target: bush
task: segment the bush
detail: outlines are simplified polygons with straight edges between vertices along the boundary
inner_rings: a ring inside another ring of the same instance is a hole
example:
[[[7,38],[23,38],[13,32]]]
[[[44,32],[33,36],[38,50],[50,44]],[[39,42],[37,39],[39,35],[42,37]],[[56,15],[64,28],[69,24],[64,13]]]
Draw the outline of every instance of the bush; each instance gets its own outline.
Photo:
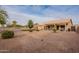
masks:
[[[54,28],[53,31],[54,32],[58,31]]]
[[[23,29],[20,31],[26,31],[33,32],[35,30],[33,29]]]
[[[55,32],[56,34],[57,28],[57,27],[58,26],[54,25],[53,32]]]
[[[1,34],[1,37],[4,39],[6,39],[14,37],[14,33],[15,32],[11,31],[5,30],[7,31],[3,31]]]
[[[29,31],[29,29],[22,29],[22,31]]]

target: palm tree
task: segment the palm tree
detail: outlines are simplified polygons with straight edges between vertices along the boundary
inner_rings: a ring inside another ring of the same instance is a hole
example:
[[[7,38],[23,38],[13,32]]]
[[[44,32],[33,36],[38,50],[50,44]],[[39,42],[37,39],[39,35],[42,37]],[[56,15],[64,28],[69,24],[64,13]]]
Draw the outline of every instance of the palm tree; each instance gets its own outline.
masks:
[[[6,21],[8,17],[8,16],[6,11],[2,9],[0,9],[0,26],[1,24],[3,28],[5,23],[6,25]]]

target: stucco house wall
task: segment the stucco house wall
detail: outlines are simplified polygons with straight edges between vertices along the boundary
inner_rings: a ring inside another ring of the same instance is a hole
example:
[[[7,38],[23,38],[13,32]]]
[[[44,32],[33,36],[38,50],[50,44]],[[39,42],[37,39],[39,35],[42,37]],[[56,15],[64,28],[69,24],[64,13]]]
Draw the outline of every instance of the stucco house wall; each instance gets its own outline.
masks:
[[[62,25],[65,26],[65,30],[71,29],[71,26],[73,26],[72,20],[70,19],[61,19],[59,20],[55,20],[49,21],[45,23],[44,23],[41,25],[37,25],[37,28],[40,30],[44,30],[46,26],[56,25],[60,26],[60,30]]]

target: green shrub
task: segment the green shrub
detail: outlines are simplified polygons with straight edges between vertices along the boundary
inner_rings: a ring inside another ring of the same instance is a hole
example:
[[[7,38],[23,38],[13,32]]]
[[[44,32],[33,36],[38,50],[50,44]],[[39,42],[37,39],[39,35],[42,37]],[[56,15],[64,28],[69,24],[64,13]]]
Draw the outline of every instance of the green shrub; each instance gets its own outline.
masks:
[[[33,29],[22,29],[22,31],[27,31],[31,32],[35,30]]]
[[[1,37],[4,39],[6,39],[14,37],[14,33],[15,32],[6,30],[1,33]]]
[[[33,21],[31,20],[28,21],[28,26],[30,29],[33,28]]]
[[[58,31],[54,28],[53,31],[54,32]]]
[[[32,20],[29,20],[28,23],[29,31],[32,32],[34,30],[32,29],[34,25]]]
[[[30,31],[27,29],[22,29],[22,31]]]
[[[58,26],[54,25],[53,32],[57,33],[55,32],[57,32],[57,27]]]

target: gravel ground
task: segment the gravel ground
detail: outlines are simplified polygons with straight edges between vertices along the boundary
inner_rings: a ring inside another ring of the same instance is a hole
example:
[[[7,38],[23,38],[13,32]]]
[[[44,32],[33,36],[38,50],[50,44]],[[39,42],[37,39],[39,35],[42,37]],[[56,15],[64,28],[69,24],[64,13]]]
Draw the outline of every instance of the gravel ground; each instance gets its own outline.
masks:
[[[5,39],[7,40],[3,39],[0,38],[0,52],[5,53],[5,52],[9,53],[7,52],[14,53],[65,53],[63,52],[68,53],[78,53],[79,51],[79,34],[74,32],[60,32],[54,33],[51,31],[41,31],[37,32],[37,31],[32,32],[24,31],[17,31],[19,32],[15,32],[15,37],[10,39]]]

